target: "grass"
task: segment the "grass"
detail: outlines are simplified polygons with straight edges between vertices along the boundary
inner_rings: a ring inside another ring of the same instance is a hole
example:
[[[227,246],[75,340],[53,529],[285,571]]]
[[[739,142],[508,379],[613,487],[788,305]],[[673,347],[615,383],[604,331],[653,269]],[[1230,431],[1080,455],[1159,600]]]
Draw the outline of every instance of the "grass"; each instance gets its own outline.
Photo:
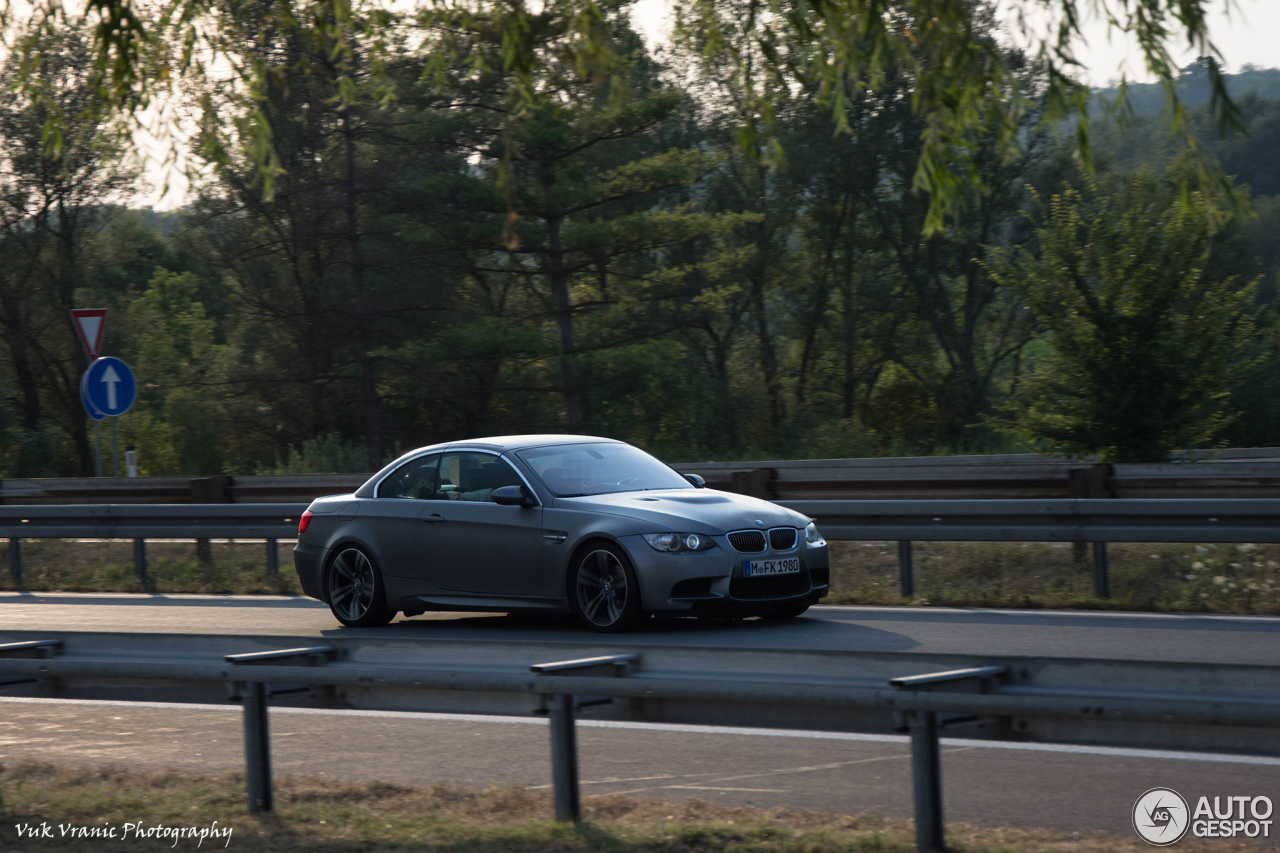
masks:
[[[925,604],[950,606],[1107,609],[1229,613],[1280,613],[1280,545],[1197,545],[1109,544],[1108,548],[1111,597],[1101,600],[1094,596],[1092,554],[1078,561],[1072,546],[1031,543],[913,543],[916,596],[905,600],[900,594],[897,543],[831,543],[832,593],[826,602],[849,604]]]
[[[1035,543],[914,543],[916,596],[905,600],[898,592],[897,543],[832,542],[832,592],[825,603],[1135,610],[1229,613],[1280,613],[1280,545],[1180,545],[1118,544],[1109,545],[1111,598],[1094,598],[1092,557],[1078,561],[1072,546]],[[299,594],[288,545],[279,546],[281,570],[274,583],[267,580],[262,543],[212,543],[212,562],[196,560],[194,544],[148,542],[148,583],[142,584],[134,574],[132,542],[80,542],[72,540],[23,540],[22,551],[24,571],[23,588],[32,591],[84,591],[240,594]],[[16,588],[8,573],[0,571],[0,591]],[[6,560],[8,544],[0,544],[0,560]]]
[[[194,839],[132,839],[101,842],[57,838],[59,824],[124,827],[125,823],[179,827],[233,827],[230,839],[206,840],[199,848],[248,851],[346,853],[399,850],[455,851],[459,853],[734,853],[831,853],[915,850],[910,822],[867,815],[848,816],[825,812],[720,806],[694,799],[679,803],[612,795],[585,798],[583,822],[575,826],[551,821],[551,794],[515,789],[472,791],[444,787],[414,788],[378,782],[351,785],[295,776],[276,780],[276,811],[265,816],[246,813],[243,777],[169,771],[150,773],[98,768],[67,768],[41,763],[24,763],[0,770],[0,850],[24,851],[107,849],[126,851],[196,849]],[[1150,848],[1138,838],[1092,833],[948,825],[948,846],[957,853],[1045,853],[1095,851],[1134,853]],[[1189,838],[1179,843],[1179,850],[1221,853],[1259,849],[1249,843],[1221,840],[1200,844]],[[16,824],[51,823],[54,839],[17,841]]]

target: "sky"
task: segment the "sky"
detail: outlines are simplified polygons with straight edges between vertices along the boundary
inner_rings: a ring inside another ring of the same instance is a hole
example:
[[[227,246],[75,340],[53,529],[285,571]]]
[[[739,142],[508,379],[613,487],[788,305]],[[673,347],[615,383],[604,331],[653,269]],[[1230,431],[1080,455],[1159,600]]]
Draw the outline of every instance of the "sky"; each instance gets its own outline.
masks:
[[[1223,56],[1228,72],[1237,72],[1246,64],[1267,68],[1280,67],[1280,0],[1214,0],[1210,26],[1211,39]],[[1078,49],[1077,56],[1086,68],[1085,77],[1091,85],[1103,87],[1124,75],[1131,82],[1150,82],[1154,79],[1143,67],[1141,56],[1130,39],[1122,34],[1109,34],[1105,23],[1089,19],[1084,27],[1086,43]],[[652,47],[659,45],[670,36],[672,0],[637,0],[633,7],[633,22]],[[153,189],[133,202],[163,210],[172,209],[185,203],[186,184],[180,175],[169,170],[170,191],[161,194],[167,173],[152,163],[145,174]],[[1189,64],[1197,58],[1197,51],[1184,47],[1174,55],[1181,67]],[[140,134],[138,141],[143,150],[155,150],[154,143],[147,143]],[[1004,8],[1016,3],[1030,5],[1025,0],[1001,0]],[[1039,19],[1032,25],[1043,26],[1048,19]],[[1014,43],[1025,43],[1017,36]]]
[[[1280,0],[1234,0],[1229,4],[1223,0],[1212,3],[1213,12],[1210,17],[1210,38],[1222,55],[1229,72],[1238,72],[1246,63],[1266,68],[1280,67]],[[1153,82],[1154,78],[1146,72],[1141,58],[1132,41],[1122,34],[1109,35],[1105,23],[1092,19],[1084,29],[1087,43],[1077,54],[1087,69],[1088,82],[1095,86],[1104,86],[1124,74],[1130,82]],[[1181,52],[1175,53],[1179,65],[1185,67],[1197,58],[1197,52],[1187,47],[1183,41]]]
[[[1280,67],[1280,0],[1214,0],[1211,6],[1211,38],[1225,58],[1228,70],[1234,72],[1247,63],[1264,67]],[[1092,85],[1102,87],[1124,74],[1130,82],[1151,82],[1155,79],[1145,71],[1139,51],[1123,34],[1109,35],[1105,22],[1091,18],[1084,29],[1087,42],[1077,55],[1087,68],[1087,80]],[[651,46],[662,43],[670,33],[672,0],[638,0],[633,7],[633,20]],[[1006,20],[1013,20],[1008,10],[1014,6],[1032,6],[1027,0],[1000,0]],[[1197,59],[1195,50],[1185,49],[1178,54],[1180,67]],[[1044,18],[1037,23],[1048,23]]]

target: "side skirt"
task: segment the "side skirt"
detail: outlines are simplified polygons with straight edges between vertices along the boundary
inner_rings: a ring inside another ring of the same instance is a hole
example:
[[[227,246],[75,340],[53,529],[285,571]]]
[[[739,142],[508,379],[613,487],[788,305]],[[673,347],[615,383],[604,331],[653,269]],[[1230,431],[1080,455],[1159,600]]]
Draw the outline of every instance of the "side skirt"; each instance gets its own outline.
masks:
[[[393,609],[402,611],[506,612],[525,611],[569,613],[568,600],[561,598],[532,598],[439,595],[432,594],[401,597],[392,603]]]

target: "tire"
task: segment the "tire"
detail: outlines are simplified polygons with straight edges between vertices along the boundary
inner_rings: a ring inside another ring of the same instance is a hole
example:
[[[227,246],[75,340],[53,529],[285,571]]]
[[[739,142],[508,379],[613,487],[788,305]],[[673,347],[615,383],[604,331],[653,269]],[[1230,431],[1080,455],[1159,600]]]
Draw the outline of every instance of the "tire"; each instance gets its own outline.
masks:
[[[569,576],[568,595],[571,609],[579,621],[591,630],[604,633],[616,633],[634,630],[644,617],[639,587],[635,574],[623,552],[614,545],[602,542],[589,546],[574,562]]]
[[[759,612],[760,618],[773,621],[783,621],[795,619],[807,611],[812,604],[807,601],[804,602],[782,606]]]
[[[337,620],[347,627],[374,627],[386,625],[394,618],[396,612],[388,609],[385,598],[385,588],[380,571],[364,551],[354,546],[345,546],[332,560],[326,573],[325,588],[331,611]]]

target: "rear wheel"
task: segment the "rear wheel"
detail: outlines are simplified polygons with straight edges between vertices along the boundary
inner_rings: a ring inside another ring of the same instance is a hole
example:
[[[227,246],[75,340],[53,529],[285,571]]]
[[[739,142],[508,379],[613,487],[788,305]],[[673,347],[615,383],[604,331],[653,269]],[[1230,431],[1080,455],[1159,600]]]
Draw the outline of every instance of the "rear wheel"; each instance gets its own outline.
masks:
[[[634,574],[624,554],[615,546],[605,543],[599,543],[587,549],[576,561],[571,575],[568,593],[573,612],[584,625],[598,632],[621,632],[633,630],[644,616],[641,604],[639,587]]]
[[[380,572],[369,557],[360,548],[347,547],[340,551],[331,563],[327,575],[327,590],[330,607],[335,617],[343,624],[350,627],[374,627],[388,624],[396,614],[386,606],[384,585]]]

